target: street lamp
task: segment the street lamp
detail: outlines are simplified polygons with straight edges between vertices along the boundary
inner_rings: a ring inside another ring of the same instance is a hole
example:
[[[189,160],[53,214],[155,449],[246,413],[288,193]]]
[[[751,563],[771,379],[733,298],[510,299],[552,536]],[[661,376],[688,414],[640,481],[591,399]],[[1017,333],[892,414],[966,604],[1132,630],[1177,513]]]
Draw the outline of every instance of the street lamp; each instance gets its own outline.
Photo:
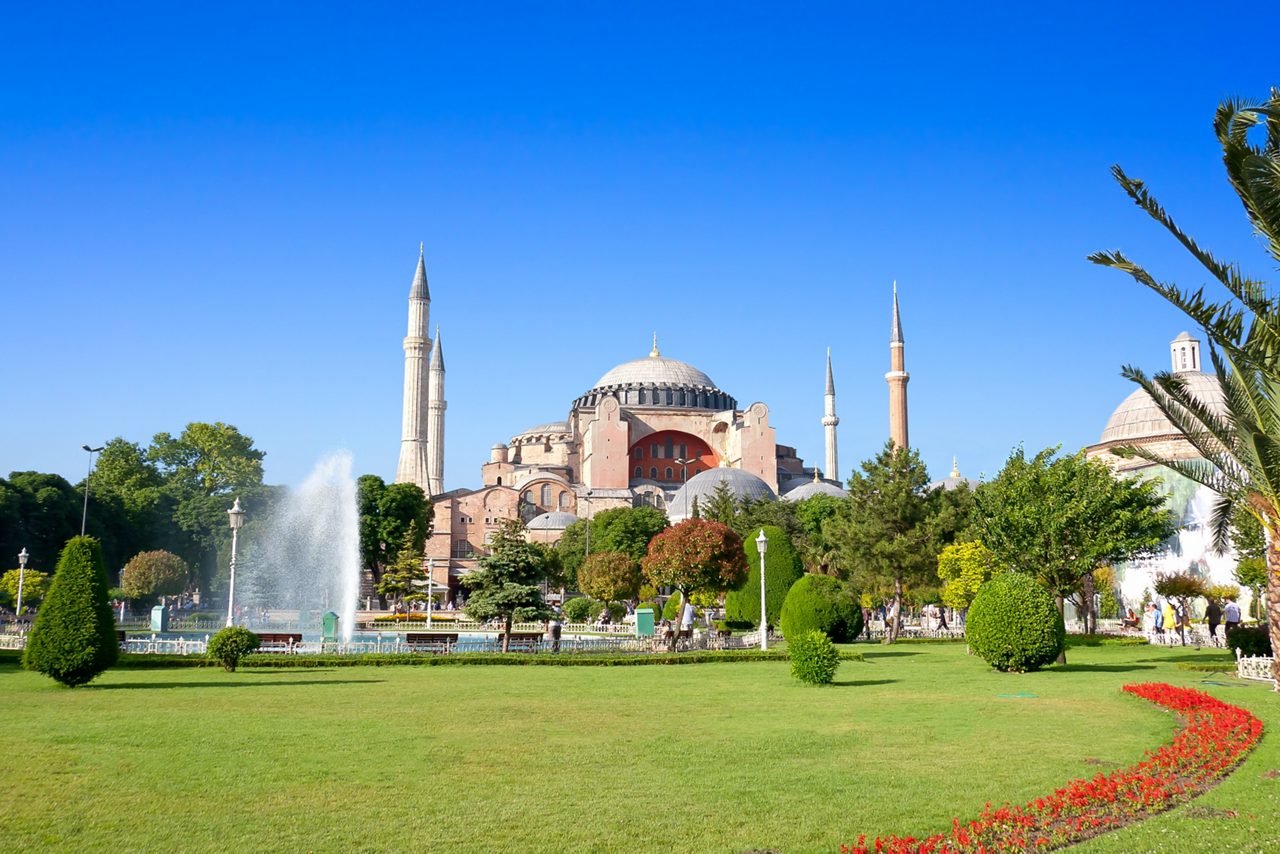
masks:
[[[687,465],[694,460],[678,458],[674,462],[681,466],[681,474],[682,486],[687,484]],[[684,501],[684,516],[688,518],[688,497],[687,490],[685,490]]]
[[[588,489],[584,496],[584,501],[586,505],[585,512],[586,527],[585,530],[585,541],[584,560],[590,553],[590,523],[589,502],[592,494],[592,490]]]
[[[230,526],[233,538],[230,565],[230,577],[226,626],[231,627],[233,623],[234,593],[238,537],[238,530],[243,526],[246,513],[240,506],[238,496],[234,501],[233,506],[228,512]]]
[[[15,614],[16,616],[20,616],[22,612],[22,605],[25,570],[28,561],[29,555],[24,546],[18,555],[19,567],[19,581]]]
[[[760,596],[761,614],[760,623],[760,650],[768,650],[767,639],[766,588],[765,583],[765,557],[768,541],[762,527],[755,541],[760,557]]]
[[[82,523],[81,536],[85,536],[87,517],[87,508],[89,497],[89,480],[92,472],[93,464],[93,454],[102,451],[105,446],[91,447],[87,444],[83,444],[82,449],[89,453],[89,467],[85,482],[85,492],[83,509],[82,514]]]

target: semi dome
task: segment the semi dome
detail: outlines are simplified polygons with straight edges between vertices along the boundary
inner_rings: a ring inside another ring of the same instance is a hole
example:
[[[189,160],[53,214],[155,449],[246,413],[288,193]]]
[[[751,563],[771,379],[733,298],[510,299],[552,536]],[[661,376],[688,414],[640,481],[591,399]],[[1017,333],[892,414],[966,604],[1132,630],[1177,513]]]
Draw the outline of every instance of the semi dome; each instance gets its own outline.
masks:
[[[603,397],[614,397],[622,406],[705,409],[720,411],[737,408],[736,400],[718,388],[706,373],[688,363],[662,356],[658,351],[655,337],[654,347],[648,357],[623,363],[607,371],[594,385],[591,390],[574,401],[573,409],[596,406]]]
[[[1166,418],[1146,391],[1139,388],[1131,393],[1110,416],[1100,438],[1099,445],[1110,446],[1132,444],[1155,439],[1181,436],[1180,431]],[[1189,393],[1204,404],[1216,415],[1225,415],[1226,411],[1221,389],[1215,376],[1199,372],[1188,371],[1177,374],[1184,382]]]
[[[676,518],[686,518],[691,514],[694,501],[703,507],[713,497],[720,483],[725,483],[734,499],[775,500],[777,496],[772,489],[763,479],[743,470],[723,466],[703,471],[693,476],[674,493],[667,506],[669,516]]]
[[[783,500],[791,502],[801,501],[817,495],[826,495],[839,498],[849,497],[847,491],[831,483],[820,480],[815,480],[803,484],[790,490],[783,495]]]
[[[577,516],[571,513],[558,511],[552,511],[535,516],[527,523],[526,528],[530,530],[564,530],[578,520]]]

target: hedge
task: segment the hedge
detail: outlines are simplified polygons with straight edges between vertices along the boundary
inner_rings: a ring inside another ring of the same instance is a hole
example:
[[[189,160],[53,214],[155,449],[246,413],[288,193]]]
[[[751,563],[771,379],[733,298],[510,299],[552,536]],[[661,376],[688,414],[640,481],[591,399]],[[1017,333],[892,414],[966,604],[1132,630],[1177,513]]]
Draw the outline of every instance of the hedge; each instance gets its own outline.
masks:
[[[1024,672],[1036,670],[1055,661],[1065,647],[1065,629],[1061,615],[1053,598],[1046,588],[1030,576],[1015,572],[1003,572],[981,586],[967,614],[966,621],[966,639],[974,652],[997,670],[1008,672]]]
[[[763,529],[768,541],[765,557],[766,610],[768,625],[777,625],[783,605],[792,586],[804,573],[803,564],[789,537],[781,528],[767,524]],[[760,557],[753,535],[743,539],[748,568],[746,579],[741,587],[728,592],[725,599],[725,619],[732,624],[758,627],[760,622]]]
[[[831,576],[806,574],[795,582],[788,593],[781,611],[780,623],[783,636],[789,640],[817,630],[825,634],[835,643],[852,642],[862,632],[863,618],[857,596],[847,584]]]

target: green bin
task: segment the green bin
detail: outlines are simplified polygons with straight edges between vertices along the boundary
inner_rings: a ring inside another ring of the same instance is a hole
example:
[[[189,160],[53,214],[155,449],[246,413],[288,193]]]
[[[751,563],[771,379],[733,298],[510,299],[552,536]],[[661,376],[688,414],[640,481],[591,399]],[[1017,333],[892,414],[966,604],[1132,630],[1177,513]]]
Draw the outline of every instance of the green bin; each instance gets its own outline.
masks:
[[[338,615],[332,611],[327,611],[322,616],[322,634],[324,643],[336,643],[337,637]]]
[[[654,613],[651,608],[640,608],[635,612],[636,622],[636,637],[652,637],[655,633],[655,622]]]
[[[167,632],[169,628],[168,611],[164,605],[155,605],[151,611],[151,619],[150,630],[153,632]]]

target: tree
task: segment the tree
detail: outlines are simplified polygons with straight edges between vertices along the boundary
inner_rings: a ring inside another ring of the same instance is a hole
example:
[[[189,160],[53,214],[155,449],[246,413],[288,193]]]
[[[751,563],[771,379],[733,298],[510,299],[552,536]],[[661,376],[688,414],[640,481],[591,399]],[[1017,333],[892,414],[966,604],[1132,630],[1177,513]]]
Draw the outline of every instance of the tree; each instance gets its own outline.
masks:
[[[704,519],[719,522],[729,526],[737,515],[740,508],[740,504],[725,480],[720,480],[717,484],[711,496],[700,506],[700,517]]]
[[[546,619],[553,615],[543,596],[541,585],[546,579],[547,569],[544,551],[523,539],[523,524],[515,520],[503,523],[490,542],[490,554],[479,559],[479,568],[460,580],[470,591],[465,610],[472,619],[483,621],[498,619],[503,622],[502,651],[508,652],[512,621]]]
[[[1091,573],[1101,566],[1154,552],[1175,529],[1155,480],[1116,477],[1102,461],[1087,459],[1083,454],[1057,456],[1058,448],[1046,448],[1029,460],[1021,447],[1013,452],[998,476],[976,491],[979,537],[1005,567],[1037,577],[1056,596],[1060,610],[1086,584],[1086,595],[1081,597],[1086,631],[1092,598]]]
[[[23,668],[43,673],[69,687],[85,684],[116,662],[119,652],[108,594],[109,584],[100,546],[94,537],[78,537],[71,539],[62,551],[53,582],[33,626],[23,657]]]
[[[395,606],[404,606],[408,611],[408,603],[415,601],[424,601],[427,597],[426,588],[429,575],[423,564],[423,553],[420,546],[416,549],[409,545],[400,549],[393,563],[384,569],[376,587],[377,594],[384,601],[390,598]],[[415,522],[411,521],[409,529],[405,535],[406,543],[421,542]]]
[[[120,585],[126,596],[133,600],[182,593],[186,588],[190,578],[189,565],[177,555],[161,550],[140,553],[134,556],[124,568]]]
[[[764,526],[758,530],[764,531],[767,541],[765,555],[766,625],[777,625],[783,605],[792,586],[804,573],[803,563],[786,532],[775,526]],[[728,592],[725,599],[725,617],[728,621],[757,627],[760,622],[760,554],[754,537],[744,537],[746,574],[742,585]]]
[[[1180,619],[1177,627],[1182,645],[1186,646],[1185,625],[1190,616],[1190,600],[1207,595],[1206,583],[1200,577],[1186,573],[1160,573],[1155,578],[1155,591],[1161,596],[1178,602]]]
[[[25,547],[30,555],[29,568],[51,570],[57,561],[63,545],[80,531],[82,496],[72,485],[59,475],[28,471],[10,473],[9,479],[0,479],[0,545],[6,561]]]
[[[1219,493],[1212,521],[1217,547],[1225,548],[1236,507],[1253,516],[1268,533],[1267,566],[1267,614],[1272,647],[1280,650],[1280,409],[1273,404],[1280,396],[1280,303],[1265,282],[1243,274],[1239,266],[1219,260],[1184,233],[1151,194],[1143,181],[1130,177],[1117,165],[1112,174],[1131,200],[1172,235],[1227,292],[1225,300],[1207,298],[1202,287],[1191,291],[1160,280],[1118,251],[1097,252],[1088,260],[1123,272],[1171,303],[1205,331],[1215,375],[1223,391],[1224,413],[1219,414],[1192,395],[1180,375],[1162,371],[1150,377],[1130,365],[1122,373],[1148,393],[1160,411],[1198,452],[1199,459],[1168,460],[1154,448],[1131,447],[1112,450],[1162,464]],[[1222,103],[1215,114],[1214,127],[1227,177],[1255,233],[1260,236],[1272,263],[1280,262],[1280,89],[1272,88],[1269,99],[1255,104],[1232,99]],[[1280,691],[1280,655],[1273,666],[1273,685]],[[1265,131],[1260,146],[1251,135],[1257,128]]]
[[[586,555],[586,541],[591,524],[590,520],[579,519],[568,526],[553,546],[560,560],[562,578],[567,589],[578,589],[577,575]]]
[[[720,592],[743,584],[747,570],[742,539],[727,525],[703,518],[686,520],[660,533],[650,542],[648,553],[642,562],[643,575],[656,587],[669,586],[681,593],[681,610],[695,592]]]
[[[625,553],[638,563],[647,554],[649,542],[659,533],[667,528],[669,522],[664,512],[652,507],[610,508],[597,514],[590,520],[592,551],[608,551]]]
[[[794,517],[800,528],[800,533],[794,536],[794,541],[806,565],[811,571],[823,574],[832,574],[832,564],[838,555],[835,545],[828,541],[824,533],[824,524],[841,513],[848,503],[848,499],[824,494],[818,494],[798,502],[781,502],[792,504]]]
[[[837,572],[865,589],[879,587],[892,590],[893,612],[897,618],[889,621],[885,642],[893,643],[900,632],[904,585],[936,583],[936,557],[942,544],[935,518],[942,506],[941,490],[927,491],[928,472],[917,451],[906,448],[897,448],[889,441],[876,457],[862,462],[859,471],[855,470],[848,483],[850,498],[840,513],[823,524],[823,537],[832,544]]]
[[[0,592],[4,593],[16,609],[18,599],[19,583],[21,577],[23,611],[39,604],[46,594],[51,583],[51,575],[40,571],[28,568],[24,571],[17,569],[13,569],[6,572],[0,578]]]
[[[422,489],[414,483],[399,483],[388,485],[377,475],[365,475],[357,478],[357,509],[359,521],[361,566],[370,573],[375,589],[380,588],[385,568],[396,563],[401,553],[406,550],[421,556],[433,520],[433,508]],[[380,604],[386,607],[386,594],[378,592]]]
[[[994,553],[978,540],[947,545],[937,557],[937,573],[942,582],[941,596],[942,602],[953,609],[967,609],[981,586],[1002,568]]]
[[[637,562],[628,554],[618,551],[603,551],[592,553],[583,563],[578,572],[578,589],[588,596],[607,604],[632,599],[637,596],[642,579]]]
[[[1261,619],[1262,614],[1261,606],[1264,602],[1264,592],[1267,586],[1267,564],[1264,558],[1251,557],[1239,560],[1233,574],[1234,580],[1250,590],[1255,618]]]

